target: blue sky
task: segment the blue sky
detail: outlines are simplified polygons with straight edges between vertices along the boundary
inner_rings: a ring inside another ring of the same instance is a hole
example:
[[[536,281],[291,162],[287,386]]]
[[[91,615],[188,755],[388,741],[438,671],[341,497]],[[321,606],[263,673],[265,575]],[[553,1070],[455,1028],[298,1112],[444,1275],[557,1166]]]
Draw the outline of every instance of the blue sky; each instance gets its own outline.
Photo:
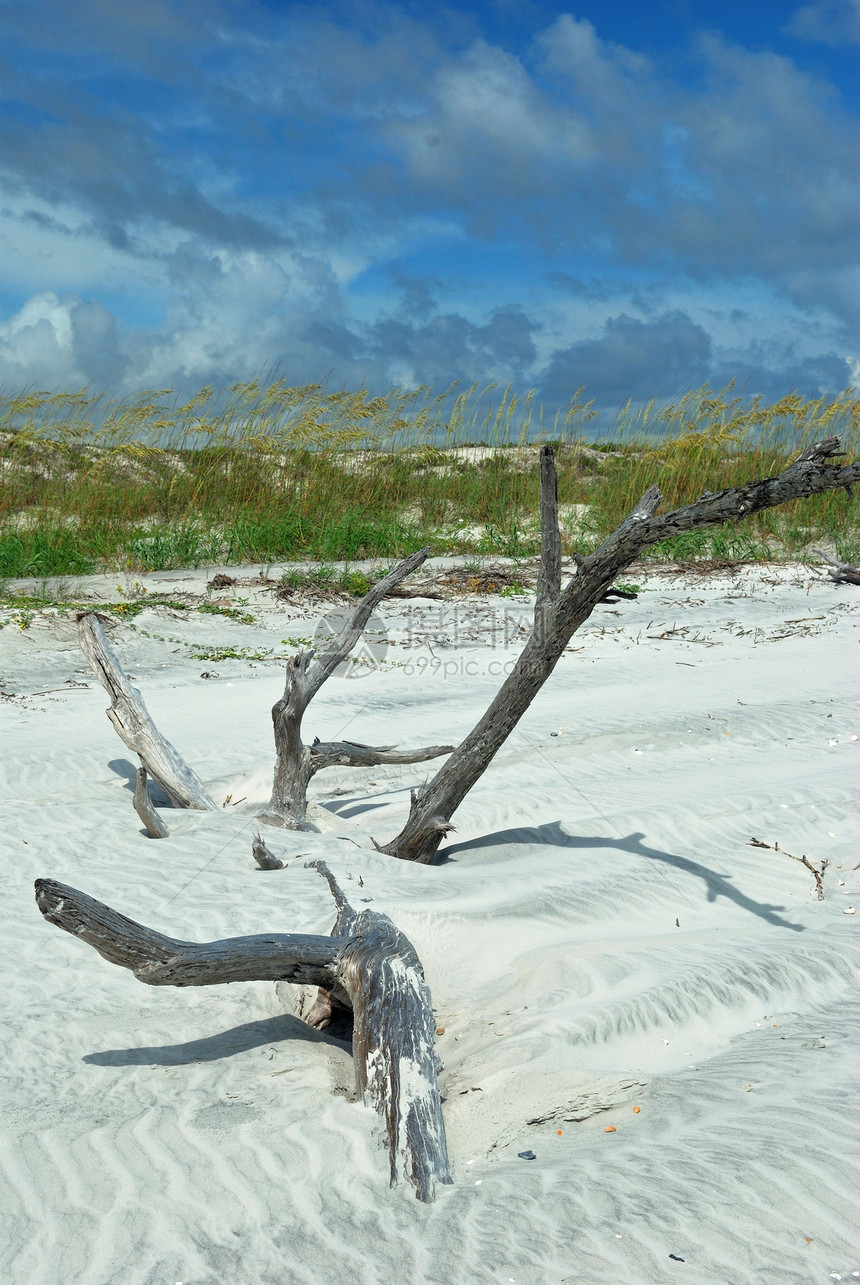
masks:
[[[330,388],[510,380],[554,407],[581,384],[603,409],[735,378],[745,391],[777,397],[792,388],[811,395],[860,383],[860,154],[858,147],[860,0],[755,0],[550,3],[510,0],[455,7],[417,3],[290,4],[275,0],[0,0],[0,385],[7,390],[92,386],[121,394],[147,387],[221,386],[267,369],[298,383],[327,381]]]

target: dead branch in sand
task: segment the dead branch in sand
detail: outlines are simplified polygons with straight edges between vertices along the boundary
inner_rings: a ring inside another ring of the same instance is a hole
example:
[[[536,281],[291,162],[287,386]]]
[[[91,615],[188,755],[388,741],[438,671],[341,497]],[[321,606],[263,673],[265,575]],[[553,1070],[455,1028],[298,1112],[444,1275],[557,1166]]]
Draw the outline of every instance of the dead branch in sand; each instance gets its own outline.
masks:
[[[306,708],[321,687],[350,653],[364,630],[373,610],[386,594],[426,560],[430,550],[425,548],[402,560],[388,576],[374,585],[359,603],[337,636],[322,651],[299,653],[288,662],[284,695],[273,707],[272,716],[277,757],[271,799],[260,819],[269,824],[291,828],[305,828],[306,822],[308,785],[315,772],[332,765],[364,766],[422,761],[452,752],[453,745],[434,745],[410,752],[398,752],[394,746],[371,747],[349,742],[320,743],[317,739],[310,748],[302,741],[301,726]]]
[[[252,845],[252,855],[259,868],[266,870],[275,870],[284,868],[285,863],[272,853],[262,839],[260,834],[256,833],[253,838]]]
[[[172,939],[129,919],[110,907],[69,886],[47,879],[36,880],[36,902],[45,919],[95,948],[109,962],[131,970],[137,979],[149,985],[200,986],[251,980],[268,980],[317,985],[353,1014],[353,1053],[357,1094],[380,1115],[385,1125],[392,1187],[402,1177],[414,1185],[419,1200],[432,1201],[437,1183],[451,1184],[437,1073],[440,1066],[435,1049],[435,1026],[430,993],[415,948],[385,915],[369,910],[355,912],[324,862],[311,863],[328,882],[338,910],[331,935],[269,934],[196,944]],[[324,1024],[324,1016],[311,1011],[318,1024]]]
[[[825,894],[823,884],[823,876],[828,864],[827,859],[821,859],[820,869],[816,869],[805,854],[800,857],[795,856],[782,849],[777,842],[772,845],[753,837],[747,845],[771,850],[782,854],[804,865],[813,875],[816,887],[817,900],[825,900]]]
[[[532,632],[511,673],[478,723],[453,752],[451,746],[432,746],[411,752],[346,742],[304,744],[301,734],[302,719],[310,700],[352,650],[377,603],[426,559],[428,549],[409,556],[365,595],[339,633],[322,651],[296,654],[288,664],[284,695],[272,709],[277,758],[271,799],[260,819],[270,824],[297,829],[307,828],[307,786],[316,771],[335,764],[358,766],[419,761],[449,753],[448,762],[412,795],[409,816],[400,834],[377,849],[401,859],[428,863],[452,827],[451,817],[506,740],[552,672],[573,635],[611,591],[616,578],[648,547],[684,532],[741,519],[768,508],[838,488],[849,490],[860,478],[860,463],[840,464],[840,439],[832,436],[809,447],[780,475],[701,497],[698,501],[658,517],[661,495],[656,485],[648,489],[626,520],[588,558],[575,553],[576,573],[563,588],[554,448],[541,446],[541,554]],[[171,773],[153,768],[151,745],[174,757],[171,767],[181,777],[191,771],[153,727],[138,693],[129,686],[105,640],[91,662],[113,698],[109,716],[150,773],[170,791]],[[82,617],[82,643],[102,633],[93,616]],[[131,732],[126,727],[120,713],[131,707]],[[203,791],[203,802],[184,806],[215,806]]]
[[[155,838],[164,838],[169,836],[168,828],[159,815],[152,802],[147,785],[147,769],[142,765],[137,769],[136,784],[133,799],[134,808],[150,835]]]

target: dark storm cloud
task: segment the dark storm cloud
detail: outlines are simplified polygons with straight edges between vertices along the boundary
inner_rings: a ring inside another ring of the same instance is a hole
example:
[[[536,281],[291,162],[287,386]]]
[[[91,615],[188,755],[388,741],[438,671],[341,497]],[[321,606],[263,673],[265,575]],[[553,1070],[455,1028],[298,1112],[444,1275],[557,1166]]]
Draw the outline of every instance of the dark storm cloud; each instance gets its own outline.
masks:
[[[833,352],[810,358],[784,359],[777,368],[769,368],[766,361],[742,360],[718,362],[713,369],[710,381],[713,387],[722,388],[732,382],[740,395],[759,395],[766,399],[778,400],[791,391],[812,399],[844,390],[852,385],[852,372],[847,361]],[[751,349],[749,359],[755,355]]]
[[[645,322],[622,314],[606,321],[604,334],[598,338],[581,341],[555,353],[540,379],[540,394],[547,404],[565,404],[574,390],[584,385],[587,393],[600,406],[622,404],[629,396],[635,401],[645,401],[654,396],[677,396],[706,382],[712,371],[712,342],[709,334],[682,312],[675,311]]]
[[[420,380],[442,388],[456,379],[469,383],[484,376],[523,386],[536,355],[533,336],[537,326],[520,308],[504,308],[496,311],[485,324],[477,324],[457,314],[443,314],[418,324],[395,318],[378,321],[364,333],[367,355],[375,362],[390,360],[411,365],[420,375]]]

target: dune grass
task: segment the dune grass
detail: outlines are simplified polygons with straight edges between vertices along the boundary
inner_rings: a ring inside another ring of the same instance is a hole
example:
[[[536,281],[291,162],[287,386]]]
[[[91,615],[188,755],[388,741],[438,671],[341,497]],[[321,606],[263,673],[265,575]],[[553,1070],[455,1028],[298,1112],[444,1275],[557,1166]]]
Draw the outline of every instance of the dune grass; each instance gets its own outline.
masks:
[[[566,551],[591,549],[614,528],[650,484],[658,483],[669,507],[781,470],[804,444],[837,432],[854,455],[860,438],[860,402],[852,391],[813,401],[793,394],[769,404],[703,388],[663,407],[625,408],[602,439],[595,439],[594,409],[576,393],[565,411],[546,421],[533,398],[488,386],[434,395],[430,389],[391,390],[382,397],[254,381],[217,394],[207,387],[185,404],[165,392],[150,392],[118,402],[84,392],[0,398],[0,578],[82,574],[102,570],[143,571],[183,566],[398,557],[429,543],[434,552],[530,557],[538,547],[536,442],[555,440]],[[848,495],[833,493],[757,515],[746,523],[678,538],[654,550],[659,558],[732,560],[800,557],[812,545],[825,543],[846,561],[858,560],[857,514]]]

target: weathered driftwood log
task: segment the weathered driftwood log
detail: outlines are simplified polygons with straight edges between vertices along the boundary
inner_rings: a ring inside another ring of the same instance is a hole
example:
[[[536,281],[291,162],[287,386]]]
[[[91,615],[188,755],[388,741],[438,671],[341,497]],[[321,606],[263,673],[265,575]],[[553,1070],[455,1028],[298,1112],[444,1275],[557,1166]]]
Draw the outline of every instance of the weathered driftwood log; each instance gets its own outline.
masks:
[[[96,614],[88,612],[77,617],[80,644],[97,677],[110,696],[111,704],[106,713],[118,734],[129,749],[137,754],[148,775],[160,785],[175,807],[214,811],[217,806],[209,795],[200,779],[170,742],[160,734],[148,712],[140,693],[128,680]]]
[[[384,1120],[390,1163],[391,1186],[402,1176],[413,1183],[419,1200],[432,1201],[436,1183],[451,1183],[438,1083],[434,1020],[429,989],[414,947],[386,916],[366,909],[358,913],[351,907],[324,862],[310,863],[327,879],[337,905],[337,918],[331,935],[269,934],[201,944],[175,940],[134,922],[108,906],[69,886],[47,879],[36,880],[36,902],[47,920],[95,948],[108,962],[130,969],[138,980],[151,985],[198,986],[250,980],[270,980],[317,986],[354,1012],[353,1049],[357,1092]]]
[[[409,815],[402,832],[378,849],[401,859],[428,862],[451,827],[451,817],[506,740],[552,672],[574,633],[589,617],[619,574],[649,546],[687,531],[747,517],[756,512],[794,500],[840,488],[848,489],[860,479],[860,462],[844,465],[834,462],[841,454],[839,437],[830,437],[807,448],[781,475],[704,496],[697,501],[660,517],[655,514],[662,498],[657,486],[650,488],[624,522],[589,557],[576,557],[577,572],[562,591],[557,536],[557,494],[553,449],[547,445],[541,448],[541,512],[542,548],[534,628],[514,668],[480,720],[429,782],[413,793]]]
[[[836,583],[848,583],[860,585],[860,569],[849,564],[834,559],[820,549],[812,549],[828,566],[826,567],[827,573]]]
[[[392,764],[410,764],[426,760],[450,753],[454,747],[450,745],[435,745],[411,751],[401,751],[395,746],[369,746],[359,743],[344,741],[322,743],[316,738],[310,748],[311,765],[312,773],[330,766],[374,766]]]
[[[398,752],[392,747],[371,747],[345,742],[322,743],[317,740],[310,747],[302,741],[301,724],[307,706],[322,686],[352,651],[377,604],[408,575],[425,561],[430,550],[425,548],[404,559],[361,600],[339,634],[323,650],[298,654],[288,661],[284,694],[272,708],[276,758],[272,794],[268,807],[259,819],[269,824],[296,829],[307,828],[307,788],[314,773],[330,765],[366,766],[387,763],[417,762],[450,753],[454,746],[430,746],[410,752]]]
[[[415,948],[387,916],[370,910],[354,911],[323,861],[310,862],[327,879],[339,911],[331,935],[348,942],[339,953],[336,974],[338,985],[330,989],[338,1001],[346,991],[354,1013],[353,1050],[357,1090],[385,1119],[388,1140],[391,1186],[401,1173],[415,1185],[418,1199],[431,1201],[436,1183],[451,1184],[437,1073],[441,1066],[435,1050],[435,1024],[430,993]]]

